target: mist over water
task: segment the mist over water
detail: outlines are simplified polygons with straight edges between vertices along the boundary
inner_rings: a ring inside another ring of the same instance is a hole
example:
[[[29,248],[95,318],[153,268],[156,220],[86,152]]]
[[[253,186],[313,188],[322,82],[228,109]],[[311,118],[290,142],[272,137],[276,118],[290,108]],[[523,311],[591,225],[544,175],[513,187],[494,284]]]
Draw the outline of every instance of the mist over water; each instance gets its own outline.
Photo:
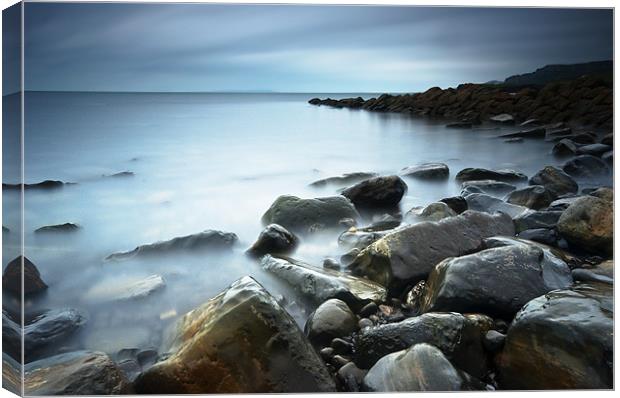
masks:
[[[306,198],[337,195],[337,187],[314,188],[307,186],[315,180],[344,173],[360,171],[395,174],[402,168],[424,162],[443,162],[449,165],[452,177],[443,183],[430,183],[404,178],[410,188],[400,204],[402,212],[461,192],[453,176],[464,167],[513,168],[530,176],[546,165],[560,165],[563,161],[550,156],[552,144],[543,140],[526,140],[522,143],[505,143],[496,136],[518,128],[458,130],[444,128],[446,121],[413,118],[402,114],[386,114],[308,105],[307,100],[323,94],[166,94],[58,93],[29,92],[25,97],[25,183],[34,183],[49,179],[77,183],[57,190],[44,191],[28,190],[25,197],[25,255],[38,267],[49,290],[29,303],[26,310],[71,307],[88,313],[88,323],[69,346],[103,351],[112,354],[123,348],[158,348],[164,328],[184,313],[209,299],[241,276],[252,275],[272,293],[286,296],[286,307],[302,327],[312,307],[295,296],[291,290],[261,270],[257,262],[243,255],[262,229],[260,218],[277,197],[286,193]],[[214,255],[173,255],[121,261],[103,261],[111,253],[130,250],[139,245],[200,232],[208,228],[236,233],[240,241],[233,253]],[[324,257],[337,257],[347,250],[338,247],[336,234],[331,233],[304,240],[293,257],[320,266]],[[164,276],[166,287],[145,299],[115,302],[113,292],[119,286],[155,274]],[[4,225],[12,231],[19,231],[19,216],[13,210],[20,200],[18,191],[3,191]],[[74,233],[34,234],[37,227],[72,222],[83,227]],[[4,236],[3,267],[16,256],[20,234],[9,233]],[[136,173],[128,177],[103,177],[125,171]],[[580,181],[580,188],[596,185],[601,181]],[[3,97],[6,106],[17,97]],[[358,94],[342,94],[332,98],[350,97]]]

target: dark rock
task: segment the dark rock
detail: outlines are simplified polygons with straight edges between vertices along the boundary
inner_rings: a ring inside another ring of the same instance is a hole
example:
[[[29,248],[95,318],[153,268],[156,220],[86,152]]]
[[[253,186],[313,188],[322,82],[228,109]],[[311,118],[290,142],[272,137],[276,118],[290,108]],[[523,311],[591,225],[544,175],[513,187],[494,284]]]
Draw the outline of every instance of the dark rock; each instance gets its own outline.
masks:
[[[467,211],[462,214],[436,222],[425,222],[401,229],[382,238],[372,244],[360,253],[349,267],[354,275],[364,276],[389,288],[393,296],[397,296],[405,290],[408,286],[412,286],[420,280],[425,279],[438,262],[448,257],[463,255],[476,249],[480,246],[484,238],[496,235],[514,235],[514,227],[511,218],[502,214],[493,215],[472,211]],[[460,239],[453,239],[456,235]]]
[[[340,355],[333,355],[331,363],[337,368],[335,369],[339,369],[345,366],[349,363],[352,363],[349,359],[344,357]]]
[[[133,382],[142,371],[142,370],[138,362],[132,359],[128,359],[120,361],[116,364],[122,372],[128,380],[128,381]]]
[[[260,233],[256,242],[248,249],[248,253],[254,256],[259,257],[266,254],[287,254],[294,250],[298,243],[298,238],[283,227],[277,224],[270,224]]]
[[[334,259],[330,258],[326,258],[323,262],[323,268],[332,270],[336,270],[336,271],[340,270],[340,263]]]
[[[426,293],[422,302],[422,312],[451,311],[465,313],[478,312],[509,319],[527,302],[551,290],[565,288],[572,284],[571,274],[567,264],[560,259],[534,245],[522,244],[484,250],[480,252],[460,257],[446,259],[437,265],[426,282]]]
[[[374,326],[374,324],[370,319],[366,318],[359,319],[358,326],[360,330],[365,328]]]
[[[492,353],[495,353],[501,350],[503,346],[505,341],[506,335],[499,332],[495,330],[489,330],[485,335],[483,340],[483,344],[486,350]]]
[[[83,314],[74,309],[61,309],[48,311],[38,316],[32,320],[24,327],[24,345],[25,349],[24,354],[25,361],[29,362],[40,357],[46,350],[64,342],[67,338],[73,335],[86,323],[86,319]]]
[[[330,299],[321,304],[309,317],[304,330],[310,341],[315,347],[323,347],[328,345],[334,339],[338,337],[348,336],[357,330],[357,319],[346,303],[338,299]],[[332,345],[336,352],[342,354]]]
[[[529,119],[519,124],[519,126],[523,127],[528,126],[535,126],[540,124],[540,122],[538,119],[532,118],[533,119]]]
[[[474,126],[473,125],[471,122],[454,122],[446,125],[446,128],[463,129],[470,129]]]
[[[353,344],[341,338],[334,338],[331,342],[331,346],[336,354],[345,355],[347,355],[351,353],[353,348]],[[353,329],[357,331],[357,328]]]
[[[101,352],[77,351],[45,358],[28,364],[24,367],[25,378],[24,389],[25,394],[30,396],[39,395],[49,396],[58,395],[116,395],[130,392],[129,384],[123,373],[108,356]]]
[[[377,176],[377,173],[363,172],[356,172],[352,173],[347,173],[340,176],[336,176],[318,180],[310,184],[310,186],[315,187],[322,187],[330,185],[339,186],[346,186],[350,184],[354,184],[361,181]]]
[[[323,363],[290,316],[265,289],[250,277],[244,277],[234,283],[227,289],[180,319],[172,330],[164,351],[171,353],[166,359],[157,363],[139,376],[134,384],[137,393],[180,394],[236,393],[247,392],[258,393],[335,391],[335,384]]]
[[[541,243],[548,245],[556,245],[559,238],[558,232],[554,229],[538,228],[536,229],[528,229],[517,234],[519,238],[533,241]]]
[[[450,208],[458,214],[462,213],[468,209],[467,201],[461,196],[453,196],[455,197],[450,197],[441,199],[440,202],[446,203]]]
[[[514,191],[507,196],[507,202],[510,203],[523,206],[537,210],[548,207],[550,203],[557,199],[557,195],[541,185],[530,185],[530,186]]]
[[[446,164],[442,163],[425,163],[415,166],[411,166],[403,169],[400,174],[404,176],[409,177],[428,180],[440,180],[447,179],[450,173],[449,168]]]
[[[608,164],[613,166],[613,151],[608,151],[602,155],[601,159]]]
[[[568,194],[574,194],[578,192],[578,184],[569,175],[557,168],[550,166],[546,166],[535,174],[529,181],[529,185],[542,185],[556,195],[561,196]]]
[[[562,139],[553,146],[552,150],[552,154],[558,156],[571,156],[577,154],[578,148],[576,144],[572,140],[568,139]]]
[[[120,178],[127,177],[131,177],[135,176],[135,173],[130,171],[124,171],[109,175],[104,175],[101,177]]]
[[[340,224],[340,220],[347,218],[358,219],[359,215],[352,203],[346,198],[342,196],[338,196],[310,199],[301,199],[296,196],[285,196],[278,197],[275,201],[262,217],[262,222],[266,225],[274,223],[282,226],[291,232],[305,234],[311,232],[312,227],[316,225],[321,225],[325,228],[341,228]]]
[[[577,143],[580,144],[594,144],[596,141],[596,135],[589,133],[580,133],[572,136],[572,140]]]
[[[369,317],[369,316],[377,313],[378,309],[378,307],[376,303],[372,302],[365,306],[359,311],[359,315],[362,317]]]
[[[547,210],[556,212],[557,211],[562,211],[566,210],[569,206],[581,197],[582,196],[569,196],[571,197],[566,197],[553,201],[549,206]]]
[[[517,314],[509,329],[504,348],[499,361],[499,386],[503,389],[522,389],[535,390],[558,389],[613,389],[613,287],[605,284],[579,284],[570,289],[550,292],[531,301]]]
[[[340,368],[337,373],[338,377],[341,382],[345,387],[346,391],[353,392],[359,392],[364,378],[367,374],[367,370],[363,370],[356,367],[354,363],[350,362]]]
[[[63,224],[53,225],[41,227],[37,229],[34,231],[35,233],[54,232],[73,232],[78,230],[81,228],[77,225],[72,223],[67,223]]]
[[[327,362],[331,361],[334,355],[334,349],[331,347],[325,347],[319,351],[319,353],[323,359]]]
[[[517,182],[527,180],[527,176],[513,170],[491,170],[480,168],[465,168],[458,173],[455,178],[460,182],[467,181],[494,180],[504,182]]]
[[[599,158],[589,155],[580,155],[566,162],[563,167],[564,172],[572,176],[579,177],[596,177],[609,172],[609,169],[605,163]]]
[[[330,299],[336,298],[345,302],[352,308],[356,310],[371,302],[385,302],[386,294],[385,288],[371,281],[335,271],[316,268],[291,259],[286,260],[272,257],[268,255],[261,260],[262,267],[290,285],[299,293],[315,303],[320,304]]]
[[[613,147],[614,143],[614,135],[615,134],[611,133],[606,135],[601,139],[600,143],[606,145]]]
[[[588,144],[590,145],[585,145],[578,148],[577,153],[579,154],[590,155],[600,157],[605,153],[611,150],[613,147],[607,145],[601,144]]]
[[[514,185],[499,181],[491,180],[475,180],[471,181],[466,181],[462,183],[462,188],[475,187],[479,189],[484,193],[491,194],[504,195],[515,190],[516,188]]]
[[[158,256],[175,253],[184,252],[213,252],[230,251],[237,242],[238,238],[236,234],[232,233],[213,230],[207,230],[200,233],[176,238],[166,241],[157,242],[152,244],[141,245],[130,251],[114,253],[106,257],[106,260],[121,260],[129,258],[147,256]]]
[[[22,187],[25,189],[31,189],[50,190],[62,188],[66,184],[70,183],[65,183],[61,181],[53,180],[46,180],[38,183],[28,184],[7,184],[3,183],[2,185],[3,189],[21,189]]]
[[[405,219],[411,222],[432,221],[438,221],[445,218],[452,217],[457,215],[446,203],[440,202],[434,202],[423,208],[414,208],[408,211],[405,215]]]
[[[21,299],[22,291],[22,259],[23,261],[23,277],[24,295],[26,296],[36,294],[46,290],[48,286],[44,283],[36,266],[29,260],[26,257],[20,256],[10,262],[5,269],[3,274],[2,283],[4,291],[11,293]]]
[[[583,262],[581,259],[559,248],[550,246],[537,242],[526,240],[521,238],[506,236],[497,236],[485,239],[484,238],[483,246],[487,249],[518,245],[516,246],[535,246],[543,250],[544,256],[544,263],[560,263],[559,268],[563,268],[562,262],[573,268],[580,266]],[[561,278],[557,281],[560,284],[564,283]],[[548,273],[545,275],[548,277],[554,274]],[[559,258],[561,262],[557,262]]]
[[[613,202],[602,199],[598,197],[588,195],[580,198],[573,203],[564,211],[559,220],[557,226],[560,235],[568,241],[570,245],[593,253],[603,253],[610,256],[613,252]]]
[[[511,133],[504,134],[499,136],[501,138],[545,138],[546,134],[546,129],[543,127],[537,127],[532,129]]]
[[[361,330],[355,341],[356,351],[354,363],[361,368],[370,368],[381,358],[391,353],[406,349],[416,344],[425,343],[436,346],[458,367],[477,377],[481,377],[487,372],[487,362],[482,343],[482,337],[492,326],[492,320],[484,315],[463,315],[455,313],[428,313],[416,317],[408,318],[400,322],[385,324]]]
[[[579,268],[572,270],[572,276],[575,281],[586,282],[595,282],[606,283],[612,285],[614,281],[613,277],[598,274],[590,270],[586,269]]]
[[[492,214],[498,212],[506,214],[513,218],[521,217],[533,211],[526,207],[505,202],[502,200],[489,195],[478,193],[474,193],[465,196],[470,210],[473,210]]]
[[[341,194],[350,200],[358,208],[391,208],[397,206],[407,189],[405,182],[399,176],[386,176],[384,177],[376,177],[365,180],[355,185],[344,190]]]

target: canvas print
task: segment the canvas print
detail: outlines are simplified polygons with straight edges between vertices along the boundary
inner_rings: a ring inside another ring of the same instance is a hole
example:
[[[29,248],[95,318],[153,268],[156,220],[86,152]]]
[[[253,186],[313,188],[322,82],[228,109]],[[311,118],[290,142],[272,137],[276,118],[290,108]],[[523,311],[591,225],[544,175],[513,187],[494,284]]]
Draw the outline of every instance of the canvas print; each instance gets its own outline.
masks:
[[[16,3],[3,11],[2,230],[2,386],[18,395],[66,395],[379,392],[613,389],[614,264],[613,259],[613,8],[494,8],[366,5],[34,2]]]

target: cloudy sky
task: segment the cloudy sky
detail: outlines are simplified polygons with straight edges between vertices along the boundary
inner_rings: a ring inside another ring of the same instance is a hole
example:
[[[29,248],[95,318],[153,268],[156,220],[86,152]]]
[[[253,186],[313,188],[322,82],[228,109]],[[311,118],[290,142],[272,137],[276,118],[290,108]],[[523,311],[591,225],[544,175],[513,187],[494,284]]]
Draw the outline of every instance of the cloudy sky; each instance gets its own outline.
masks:
[[[294,92],[387,92],[420,91],[432,86],[453,86],[463,82],[483,82],[533,70],[546,64],[612,59],[613,16],[610,10],[439,8],[350,6],[277,6],[178,4],[64,4],[26,3],[25,58],[26,90],[127,91],[271,91]]]

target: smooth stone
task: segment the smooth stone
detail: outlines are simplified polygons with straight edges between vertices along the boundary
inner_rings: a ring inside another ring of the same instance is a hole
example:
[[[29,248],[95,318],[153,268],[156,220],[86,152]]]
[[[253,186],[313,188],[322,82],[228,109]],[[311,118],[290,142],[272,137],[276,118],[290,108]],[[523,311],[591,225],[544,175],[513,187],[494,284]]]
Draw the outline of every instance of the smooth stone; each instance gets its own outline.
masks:
[[[582,146],[578,148],[577,153],[582,154],[595,156],[600,157],[605,153],[611,150],[612,148],[610,145],[598,144],[591,144]]]
[[[341,269],[340,264],[337,260],[330,258],[325,258],[323,262],[323,268],[332,270],[336,270],[337,271]]]
[[[378,309],[378,307],[376,303],[372,302],[363,307],[359,312],[360,317],[369,317],[369,316],[377,313]]]
[[[120,280],[105,280],[88,289],[84,295],[84,299],[88,301],[95,301],[99,302],[112,301],[123,301],[143,299],[166,287],[166,282],[162,276],[154,274],[142,279],[128,281]]]
[[[247,250],[248,254],[257,257],[267,254],[287,254],[294,250],[297,245],[298,245],[299,239],[285,228],[277,224],[268,224],[263,230],[254,244]]]
[[[519,124],[519,126],[523,127],[528,126],[532,126],[539,125],[540,123],[539,119],[533,118],[531,119],[529,119]]]
[[[124,171],[116,173],[109,175],[102,175],[102,177],[116,178],[133,177],[135,176],[135,173],[130,171]]]
[[[580,155],[566,162],[563,167],[564,172],[572,176],[585,178],[586,177],[596,177],[609,172],[609,169],[605,163],[600,159],[591,155]]]
[[[371,228],[352,228],[339,235],[338,240],[339,246],[346,248],[356,248],[361,250],[389,233],[389,231],[376,231]]]
[[[590,270],[586,269],[578,269],[580,268],[572,270],[572,276],[575,281],[586,282],[599,282],[608,284],[613,285],[614,279],[608,276],[598,274]]]
[[[505,343],[506,335],[499,332],[495,330],[489,330],[485,335],[483,339],[483,344],[486,350],[492,353],[495,353],[500,351]]]
[[[513,218],[521,217],[533,211],[526,207],[505,202],[502,200],[489,195],[477,193],[472,193],[464,197],[467,201],[469,209],[472,210],[493,214],[499,212],[507,215]]]
[[[562,262],[568,265],[571,269],[580,266],[583,262],[580,258],[562,249],[537,242],[510,236],[496,236],[484,239],[484,240],[482,249],[486,249],[518,245],[516,246],[535,246],[543,250],[545,262],[558,262],[558,258],[560,261],[560,267],[563,268]],[[561,279],[557,283],[564,283]],[[551,273],[547,273],[546,276],[552,275]]]
[[[503,141],[506,143],[520,143],[524,142],[524,139],[520,137],[516,137],[518,138],[510,138]]]
[[[559,235],[555,229],[537,228],[539,229],[530,229],[519,232],[517,236],[522,239],[530,240],[548,245],[556,245],[559,238]]]
[[[80,228],[81,227],[76,224],[72,223],[66,223],[62,224],[45,226],[39,228],[34,231],[36,233],[41,233],[66,232],[74,232],[80,229]]]
[[[340,261],[343,266],[348,267],[355,259],[359,254],[361,250],[357,248],[354,248],[344,254],[340,257]]]
[[[342,191],[342,195],[347,198],[358,208],[364,209],[375,208],[391,208],[397,206],[403,196],[407,190],[407,185],[399,176],[390,176],[374,177],[356,184]]]
[[[350,335],[357,330],[357,318],[345,302],[338,299],[330,299],[321,304],[309,317],[306,323],[304,330],[310,342],[316,347],[322,347],[327,346],[330,342],[336,338]],[[336,350],[337,353],[343,353]],[[335,350],[337,348],[332,345]]]
[[[458,214],[452,210],[446,203],[440,202],[436,202],[430,204],[423,208],[414,208],[408,211],[405,215],[405,219],[413,222],[428,221],[438,221],[450,217],[456,216]]]
[[[560,235],[568,241],[570,245],[589,252],[597,254],[602,252],[606,255],[613,255],[613,238],[614,234],[613,221],[614,210],[612,201],[605,200],[598,197],[588,195],[578,199],[565,210],[558,221],[557,228]]]
[[[340,368],[337,373],[338,377],[341,382],[345,387],[347,391],[352,392],[359,392],[364,378],[368,371],[360,369],[353,363],[349,362]]]
[[[331,361],[331,360],[335,354],[334,351],[335,350],[331,347],[324,347],[326,348],[322,348],[319,352],[320,356],[327,362]]]
[[[360,330],[363,329],[374,326],[374,324],[370,319],[366,318],[359,319],[358,326]]]
[[[469,181],[494,180],[504,182],[518,182],[527,180],[527,176],[519,172],[512,170],[492,170],[481,168],[465,168],[458,173],[455,178],[459,182]]]
[[[557,195],[552,192],[541,185],[530,185],[530,186],[511,192],[506,199],[508,203],[514,204],[527,207],[531,209],[538,210],[548,207],[550,203],[557,199]]]
[[[322,187],[330,185],[339,186],[345,186],[350,184],[354,184],[361,181],[377,176],[377,173],[363,172],[355,172],[351,173],[347,173],[339,176],[330,177],[318,180],[310,184],[310,186],[315,187]]]
[[[567,174],[561,170],[552,166],[546,166],[529,179],[529,185],[542,185],[556,195],[561,196],[569,194],[574,194],[578,192],[578,186],[577,182]]]
[[[612,260],[607,260],[598,264],[594,267],[589,270],[599,275],[606,276],[613,279],[614,277],[614,261]]]
[[[8,292],[21,299],[22,291],[22,258],[23,260],[23,276],[24,296],[28,296],[40,293],[46,290],[48,287],[44,281],[42,280],[38,269],[27,257],[20,256],[9,262],[9,263],[4,270],[2,281],[2,286],[4,291]]]
[[[608,164],[613,166],[614,159],[613,150],[607,152],[602,155],[601,159]]]
[[[466,188],[473,187],[477,188],[484,193],[491,194],[504,195],[513,191],[517,188],[511,184],[499,181],[491,180],[473,180],[471,181],[464,181],[462,184],[462,188]]]
[[[453,197],[449,197],[441,199],[440,202],[446,203],[452,210],[458,214],[460,214],[469,209],[468,208],[467,202],[464,197],[460,196],[455,196]]]
[[[442,163],[424,163],[419,165],[407,167],[401,170],[400,174],[404,176],[409,177],[427,180],[443,180],[448,178],[450,173],[449,168],[446,164]]]
[[[552,150],[552,154],[556,156],[571,156],[577,154],[578,148],[577,144],[571,140],[566,138],[562,139],[553,146]]]
[[[611,133],[606,135],[601,139],[600,143],[606,145],[613,147],[614,141],[614,135],[615,134]]]
[[[572,140],[577,143],[580,144],[594,144],[596,141],[597,136],[591,133],[577,133],[572,136]]]

